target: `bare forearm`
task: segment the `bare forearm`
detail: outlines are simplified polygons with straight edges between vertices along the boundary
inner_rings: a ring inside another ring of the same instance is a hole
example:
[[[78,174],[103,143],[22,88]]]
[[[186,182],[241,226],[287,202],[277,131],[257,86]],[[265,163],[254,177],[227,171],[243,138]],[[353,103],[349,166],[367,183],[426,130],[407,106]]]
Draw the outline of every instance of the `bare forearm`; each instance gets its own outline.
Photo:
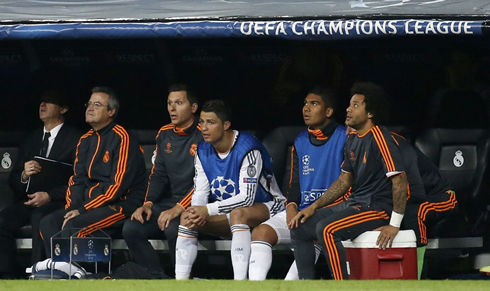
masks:
[[[392,181],[393,187],[392,185],[393,193],[393,211],[400,214],[404,214],[405,210],[408,191],[408,183],[406,175],[404,172],[403,172],[393,177],[392,176]]]
[[[333,182],[325,193],[316,201],[311,205],[316,209],[323,207],[332,203],[338,198],[345,194],[348,189],[349,189],[350,185],[349,181],[345,180],[347,179],[343,179],[339,178]]]

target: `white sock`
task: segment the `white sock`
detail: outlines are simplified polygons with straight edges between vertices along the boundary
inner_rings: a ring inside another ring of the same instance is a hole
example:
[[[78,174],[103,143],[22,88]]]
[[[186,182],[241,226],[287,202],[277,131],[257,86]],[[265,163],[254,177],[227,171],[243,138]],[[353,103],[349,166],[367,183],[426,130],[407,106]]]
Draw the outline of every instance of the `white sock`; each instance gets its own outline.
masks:
[[[249,280],[258,281],[262,281],[266,279],[267,275],[272,263],[272,245],[266,242],[260,241],[251,241],[251,251],[249,267]]]
[[[236,224],[231,226],[232,237],[231,252],[231,256],[234,273],[234,280],[247,280],[248,267],[250,255],[251,234],[249,226],[245,224]]]
[[[299,280],[299,277],[297,268],[296,261],[293,261],[287,274],[285,278],[286,281],[291,280]]]
[[[176,255],[175,276],[177,280],[185,280],[189,279],[193,264],[195,260],[197,255],[198,241],[198,231],[191,230],[184,226],[179,226],[178,236],[176,244]]]
[[[33,265],[32,269],[32,273],[35,273],[43,270],[47,270],[52,269],[61,271],[69,275],[76,275],[81,277],[86,275],[87,274],[85,269],[78,265],[67,263],[69,262],[53,262],[50,257],[48,259],[39,262]]]
[[[293,261],[287,274],[285,278],[285,280],[299,280],[299,277],[297,268],[296,261]],[[315,244],[315,265],[321,253],[321,248],[319,245]]]

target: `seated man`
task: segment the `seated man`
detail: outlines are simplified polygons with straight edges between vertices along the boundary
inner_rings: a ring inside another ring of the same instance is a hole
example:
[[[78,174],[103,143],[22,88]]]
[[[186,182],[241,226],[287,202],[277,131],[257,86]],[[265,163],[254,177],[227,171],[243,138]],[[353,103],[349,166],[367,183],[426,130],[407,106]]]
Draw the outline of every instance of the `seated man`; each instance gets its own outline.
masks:
[[[427,245],[428,241],[427,234],[427,227],[433,226],[449,215],[455,210],[457,203],[455,192],[451,188],[447,179],[441,176],[438,168],[417,148],[407,145],[412,148],[413,153],[411,158],[417,166],[420,177],[423,184],[425,195],[422,202],[419,198],[413,202],[409,200],[406,206],[405,215],[402,224],[402,229],[411,229],[415,232],[417,240],[417,247],[421,247]],[[395,135],[396,140],[401,143],[405,140]],[[405,155],[402,147],[400,147],[403,155]]]
[[[272,263],[272,246],[279,244],[291,244],[290,233],[287,223],[301,210],[307,207],[325,192],[340,173],[340,167],[343,160],[343,148],[347,136],[345,126],[338,124],[333,118],[335,98],[331,92],[325,89],[317,87],[310,90],[304,101],[303,112],[303,120],[309,128],[298,135],[291,150],[292,159],[291,178],[287,195],[287,203],[286,210],[274,216],[254,229],[252,233],[251,255],[249,269],[249,280],[265,280]],[[297,270],[294,262],[285,280],[297,279]],[[342,202],[345,197],[341,197]]]
[[[149,237],[160,237],[163,233],[168,242],[170,256],[174,267],[175,265],[175,247],[181,214],[190,204],[193,191],[194,164],[195,148],[202,139],[202,135],[198,123],[198,118],[194,116],[198,108],[197,99],[183,83],[170,86],[167,102],[167,107],[172,123],[164,126],[160,129],[156,137],[156,147],[154,164],[150,174],[145,203],[132,214],[131,219],[126,221],[123,228],[123,235],[127,244],[132,257],[134,261],[145,268],[156,277],[165,277],[158,255],[148,241]],[[171,143],[171,151],[166,147]]]
[[[380,248],[391,247],[393,240],[398,233],[405,209],[409,187],[401,153],[389,130],[376,124],[381,123],[386,112],[383,107],[385,106],[384,93],[380,87],[370,83],[355,83],[351,90],[352,96],[347,112],[346,125],[358,131],[348,136],[345,146],[342,172],[339,177],[322,196],[307,208],[299,212],[291,221],[289,225],[293,228],[291,236],[300,279],[315,279],[315,271],[313,267],[314,253],[313,240],[318,239],[328,264],[332,278],[336,280],[348,279],[345,251],[341,240],[354,239],[363,232],[377,229],[381,231],[377,241]],[[352,186],[352,193],[349,197],[346,208],[340,209],[333,207],[323,208],[343,195]]]
[[[42,240],[39,234],[39,225],[41,218],[58,209],[63,209],[68,179],[58,181],[42,191],[31,192],[28,188],[28,183],[31,177],[42,173],[62,177],[66,175],[53,168],[48,174],[46,169],[42,169],[38,161],[34,160],[34,156],[40,156],[68,164],[73,164],[77,142],[81,136],[81,132],[65,123],[65,115],[69,109],[66,99],[61,92],[52,91],[43,94],[39,108],[39,117],[44,124],[44,128],[40,128],[27,137],[20,147],[19,158],[9,177],[9,183],[14,193],[16,202],[0,211],[0,271],[0,278],[14,278],[16,244],[14,234],[18,229],[30,223],[32,227],[32,263],[45,259],[45,254]]]
[[[232,236],[231,254],[235,280],[243,280],[247,278],[248,264],[250,253],[251,234],[250,229],[258,225],[284,209],[284,198],[271,171],[272,167],[271,158],[264,146],[252,135],[231,129],[231,110],[220,100],[211,100],[204,104],[200,117],[200,124],[204,140],[198,146],[195,163],[194,192],[191,205],[181,216],[181,223],[177,240],[176,255],[176,266],[175,271],[177,280],[188,279],[197,254],[198,236],[199,232],[226,237]]]
[[[51,258],[50,238],[63,229],[83,230],[78,233],[78,237],[85,237],[102,228],[109,236],[120,232],[125,219],[131,215],[142,203],[145,192],[146,170],[142,152],[136,140],[130,137],[126,130],[114,121],[118,113],[119,107],[119,102],[113,90],[107,87],[94,87],[89,101],[86,104],[86,120],[93,128],[81,137],[77,147],[77,153],[74,165],[74,175],[70,178],[66,195],[66,207],[47,216],[41,222],[41,234],[44,240],[46,254]]]

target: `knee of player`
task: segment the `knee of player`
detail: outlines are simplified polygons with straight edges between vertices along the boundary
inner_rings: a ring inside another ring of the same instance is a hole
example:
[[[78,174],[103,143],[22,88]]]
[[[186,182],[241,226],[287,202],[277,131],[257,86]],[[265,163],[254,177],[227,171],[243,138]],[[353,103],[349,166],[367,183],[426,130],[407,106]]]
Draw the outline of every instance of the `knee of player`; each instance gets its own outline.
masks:
[[[318,238],[323,238],[325,234],[326,235],[332,235],[333,233],[332,229],[328,227],[330,226],[319,223],[316,226],[316,233]]]
[[[134,227],[134,223],[132,223],[136,221],[128,220],[124,223],[122,230],[122,235],[124,239],[129,239],[133,237],[136,233],[138,229],[138,227]]]
[[[277,235],[274,229],[273,229],[269,226],[265,224],[262,224],[253,229],[252,234],[252,241],[263,241],[268,243],[272,245],[274,245],[277,243],[278,239]]]
[[[186,225],[187,223],[188,218],[189,214],[190,213],[184,212],[180,215],[180,225]]]
[[[230,213],[230,219],[232,224],[243,224],[250,225],[250,220],[249,222],[250,217],[249,216],[249,212],[244,208],[235,208],[237,209],[233,209]]]

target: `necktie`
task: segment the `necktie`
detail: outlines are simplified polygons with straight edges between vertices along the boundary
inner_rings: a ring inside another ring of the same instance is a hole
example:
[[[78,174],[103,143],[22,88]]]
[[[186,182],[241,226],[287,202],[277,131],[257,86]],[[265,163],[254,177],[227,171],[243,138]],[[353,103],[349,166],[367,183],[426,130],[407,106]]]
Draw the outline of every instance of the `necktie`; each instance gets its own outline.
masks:
[[[44,135],[44,137],[42,143],[42,148],[40,154],[40,156],[45,157],[47,157],[47,154],[49,142],[49,137],[52,135],[48,132],[47,131]]]

